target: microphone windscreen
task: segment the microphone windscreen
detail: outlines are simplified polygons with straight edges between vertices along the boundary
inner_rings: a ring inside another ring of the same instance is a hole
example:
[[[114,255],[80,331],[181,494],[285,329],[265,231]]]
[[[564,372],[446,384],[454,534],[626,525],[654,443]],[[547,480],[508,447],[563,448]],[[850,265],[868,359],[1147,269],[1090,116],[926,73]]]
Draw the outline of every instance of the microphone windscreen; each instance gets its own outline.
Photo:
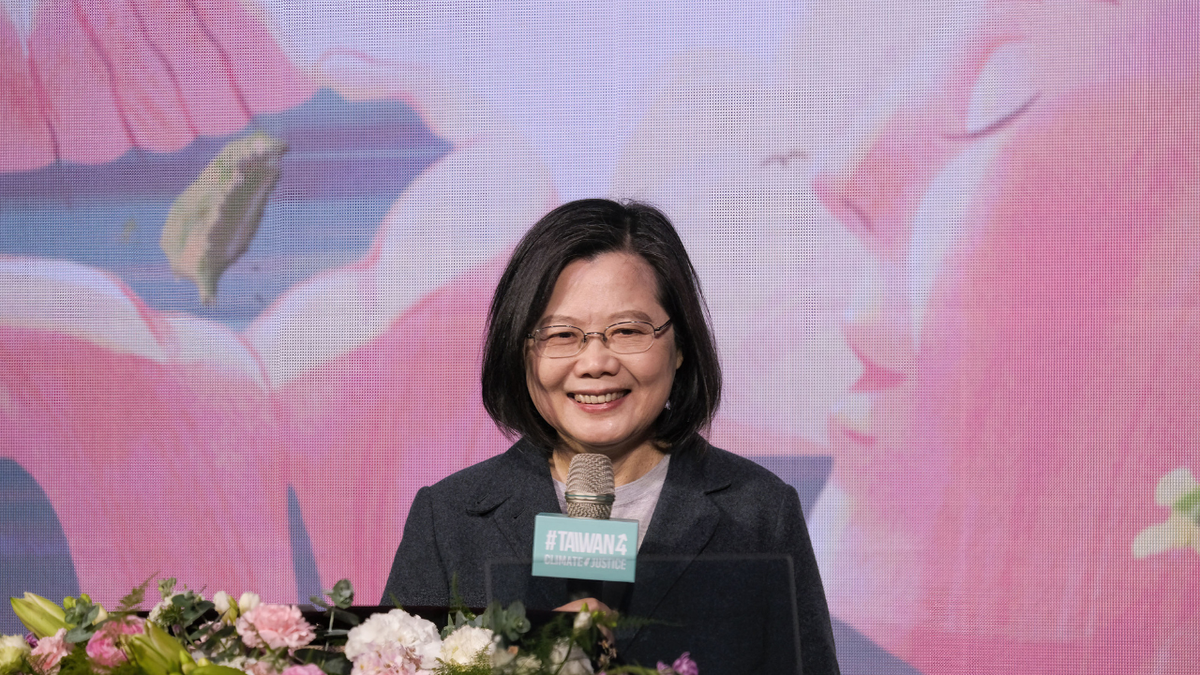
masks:
[[[567,515],[571,517],[601,519],[610,519],[613,498],[615,494],[613,469],[611,459],[605,455],[596,453],[581,453],[575,455],[570,462],[566,484]]]

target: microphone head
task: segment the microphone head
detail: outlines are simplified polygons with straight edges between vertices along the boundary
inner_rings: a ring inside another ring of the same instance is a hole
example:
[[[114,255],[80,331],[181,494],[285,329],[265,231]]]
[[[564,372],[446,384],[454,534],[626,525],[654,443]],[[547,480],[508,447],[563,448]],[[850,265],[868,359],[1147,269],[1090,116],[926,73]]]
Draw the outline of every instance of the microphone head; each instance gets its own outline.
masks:
[[[611,514],[612,504],[615,498],[614,479],[611,459],[603,454],[591,453],[582,453],[574,456],[570,463],[566,484],[567,515],[571,517],[601,519],[608,519]]]

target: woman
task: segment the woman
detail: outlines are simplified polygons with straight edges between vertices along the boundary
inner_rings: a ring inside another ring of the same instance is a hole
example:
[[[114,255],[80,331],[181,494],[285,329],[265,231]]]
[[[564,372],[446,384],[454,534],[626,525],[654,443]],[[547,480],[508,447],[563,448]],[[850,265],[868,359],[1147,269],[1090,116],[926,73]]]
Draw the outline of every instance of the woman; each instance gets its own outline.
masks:
[[[825,597],[796,491],[754,463],[710,446],[697,432],[710,422],[720,399],[721,373],[696,275],[680,239],[664,215],[652,207],[595,199],[569,203],[544,216],[519,243],[501,279],[491,307],[482,374],[484,405],[499,427],[522,438],[506,452],[417,492],[382,600],[412,605],[448,605],[453,588],[469,606],[520,599],[530,607],[555,608],[597,589],[559,579],[529,577],[528,568],[536,513],[565,511],[563,482],[573,455],[599,452],[612,459],[617,493],[612,517],[634,517],[640,522],[638,582],[599,588],[602,599],[627,614],[663,622],[618,635],[618,651],[625,660],[648,664],[689,649],[706,673],[797,671],[796,632],[804,673],[838,673]],[[780,616],[778,598],[787,599]]]
[[[935,54],[935,62],[953,64],[941,80],[932,68],[917,69],[929,89],[908,88],[864,135],[846,163],[817,178],[818,191],[830,210],[859,235],[877,260],[859,293],[865,311],[848,319],[845,339],[862,361],[864,375],[844,409],[865,413],[840,416],[834,426],[835,494],[842,492],[847,518],[830,559],[846,574],[825,581],[838,616],[926,675],[1026,673],[1102,674],[1195,672],[1200,624],[1200,555],[1168,539],[1147,550],[1136,545],[1173,514],[1160,482],[1179,468],[1199,470],[1200,391],[1200,201],[1200,54],[1191,39],[1200,20],[1200,3],[993,3],[974,32],[962,35],[961,51]]]

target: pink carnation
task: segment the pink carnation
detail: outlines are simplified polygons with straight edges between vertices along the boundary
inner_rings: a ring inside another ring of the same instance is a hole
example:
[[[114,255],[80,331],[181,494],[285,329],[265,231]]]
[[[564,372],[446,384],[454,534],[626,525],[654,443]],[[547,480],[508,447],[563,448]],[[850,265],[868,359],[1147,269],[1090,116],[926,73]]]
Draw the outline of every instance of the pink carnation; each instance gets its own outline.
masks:
[[[246,645],[253,648],[264,646],[274,649],[287,648],[294,649],[306,645],[316,637],[312,626],[304,620],[298,608],[294,606],[271,604],[264,603],[246,612],[238,618],[236,626],[237,631]]]
[[[40,675],[57,675],[61,659],[71,652],[72,645],[65,640],[66,629],[60,628],[54,635],[41,638],[30,654],[30,662],[36,672]]]
[[[283,671],[281,675],[324,675],[324,673],[319,666],[312,664],[306,664],[304,665],[294,665],[290,666]]]
[[[111,621],[104,624],[90,639],[86,648],[86,653],[96,665],[106,668],[111,668],[127,661],[127,656],[119,645],[118,637],[124,635],[142,634],[143,630],[143,621],[137,617]]]

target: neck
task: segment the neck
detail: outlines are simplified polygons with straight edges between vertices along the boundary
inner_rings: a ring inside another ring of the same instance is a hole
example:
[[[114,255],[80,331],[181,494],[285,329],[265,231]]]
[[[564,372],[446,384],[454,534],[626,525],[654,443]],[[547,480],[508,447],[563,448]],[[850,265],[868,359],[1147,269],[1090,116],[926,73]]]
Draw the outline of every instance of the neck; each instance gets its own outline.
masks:
[[[664,453],[652,442],[645,442],[630,450],[618,454],[600,453],[609,456],[612,461],[614,476],[614,486],[620,486],[635,481],[643,476],[656,466],[664,458]],[[551,471],[555,480],[565,483],[571,460],[576,454],[581,454],[584,450],[561,445],[554,450],[551,460]]]

